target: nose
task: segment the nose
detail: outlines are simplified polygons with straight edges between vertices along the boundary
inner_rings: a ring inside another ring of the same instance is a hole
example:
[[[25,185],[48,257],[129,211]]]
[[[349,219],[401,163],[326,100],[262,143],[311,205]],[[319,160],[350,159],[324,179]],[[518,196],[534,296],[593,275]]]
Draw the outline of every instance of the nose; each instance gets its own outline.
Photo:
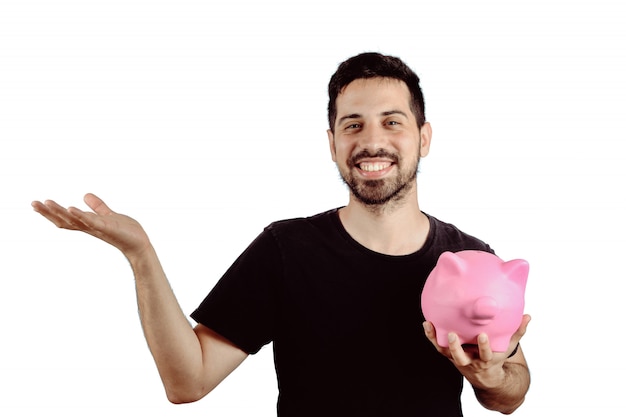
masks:
[[[371,151],[369,152],[373,154],[380,149],[385,149],[387,142],[387,135],[383,127],[378,124],[374,123],[369,123],[363,127],[361,133],[359,143],[359,147],[365,150]]]
[[[500,310],[497,300],[489,296],[483,296],[478,298],[472,303],[469,306],[468,316],[474,324],[484,325],[490,322],[497,316]]]

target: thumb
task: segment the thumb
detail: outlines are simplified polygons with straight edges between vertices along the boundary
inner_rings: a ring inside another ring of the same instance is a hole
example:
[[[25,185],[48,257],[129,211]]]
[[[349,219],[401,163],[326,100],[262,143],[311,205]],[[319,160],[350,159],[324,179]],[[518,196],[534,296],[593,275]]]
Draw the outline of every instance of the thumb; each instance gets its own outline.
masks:
[[[101,215],[108,215],[114,212],[101,200],[102,199],[91,193],[89,193],[84,196],[84,201],[96,214]]]
[[[512,337],[512,340],[514,340],[516,345],[522,337],[523,337],[526,332],[527,327],[531,319],[531,316],[527,314],[523,314],[522,321],[519,328],[518,329]]]

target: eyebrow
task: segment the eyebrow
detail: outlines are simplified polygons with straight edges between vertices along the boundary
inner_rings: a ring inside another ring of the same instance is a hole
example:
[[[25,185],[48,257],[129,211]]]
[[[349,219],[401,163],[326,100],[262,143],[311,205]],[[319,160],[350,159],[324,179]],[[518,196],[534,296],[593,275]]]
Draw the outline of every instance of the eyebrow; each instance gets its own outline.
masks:
[[[387,116],[397,114],[399,114],[405,117],[405,118],[409,118],[407,114],[404,112],[400,110],[389,110],[391,111],[386,111],[381,113],[382,116]]]
[[[341,124],[342,123],[346,120],[351,119],[357,119],[361,117],[363,117],[359,114],[353,113],[355,114],[351,114],[341,117],[337,122],[337,124]]]
[[[380,113],[380,116],[388,116],[396,114],[398,114],[408,118],[407,114],[404,112],[400,110],[388,110],[390,111],[385,111]],[[357,113],[353,113],[342,117],[338,120],[337,124],[340,124],[346,120],[351,119],[357,119],[362,117],[363,116]]]

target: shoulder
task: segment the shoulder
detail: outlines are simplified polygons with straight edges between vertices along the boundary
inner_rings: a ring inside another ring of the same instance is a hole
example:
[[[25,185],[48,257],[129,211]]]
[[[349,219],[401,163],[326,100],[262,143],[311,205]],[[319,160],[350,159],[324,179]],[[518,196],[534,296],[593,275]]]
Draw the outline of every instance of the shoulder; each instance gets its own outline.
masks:
[[[270,236],[281,251],[290,251],[288,252],[307,250],[312,250],[318,247],[327,245],[341,240],[341,236],[338,225],[339,220],[336,208],[325,212],[306,217],[286,219],[273,222],[265,228],[264,234]]]
[[[307,217],[303,217],[293,218],[276,221],[267,226],[265,230],[275,235],[280,235],[292,233],[300,231],[322,230],[334,227],[334,223],[337,216],[337,209],[333,209]]]
[[[431,230],[430,234],[434,245],[451,251],[470,250],[480,250],[494,253],[490,246],[482,240],[461,230],[453,224],[444,222],[430,215],[426,214],[430,221]]]

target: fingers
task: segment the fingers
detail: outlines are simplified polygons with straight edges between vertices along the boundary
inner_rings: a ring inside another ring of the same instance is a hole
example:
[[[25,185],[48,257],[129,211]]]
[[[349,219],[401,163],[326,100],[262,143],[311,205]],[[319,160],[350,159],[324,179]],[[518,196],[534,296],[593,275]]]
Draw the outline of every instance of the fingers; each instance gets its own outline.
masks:
[[[426,337],[436,346],[436,336],[435,332],[434,327],[429,321],[425,321],[424,323],[423,321],[423,326]]]
[[[73,223],[71,216],[66,209],[51,200],[47,200],[43,203],[37,201],[33,202],[32,205],[33,209],[60,228],[75,230],[76,228]]]
[[[494,354],[490,346],[489,340],[486,334],[482,333],[477,337],[478,349],[479,356],[482,361],[488,362],[494,359]]]
[[[448,334],[448,347],[446,348],[439,345],[436,335],[436,331],[432,323],[425,321],[423,325],[426,336],[433,345],[440,353],[459,366],[465,366],[471,362],[471,358],[464,350],[457,335],[453,333]]]
[[[491,348],[488,336],[484,333],[477,336],[477,346],[467,346],[464,348],[457,334],[453,333],[448,333],[448,348],[441,347],[437,341],[436,331],[432,323],[426,321],[423,323],[424,331],[426,336],[439,352],[455,363],[456,367],[464,367],[469,366],[473,363],[480,363],[485,364],[506,360],[507,354],[501,353],[495,353]],[[511,337],[510,346],[510,352],[515,348],[524,334],[531,319],[529,315],[525,314],[519,327],[515,334]]]
[[[515,347],[519,342],[526,332],[527,328],[528,325],[531,320],[531,316],[527,314],[523,314],[522,321],[517,331],[512,335],[511,339],[510,346]]]
[[[57,227],[70,230],[77,230],[88,231],[93,225],[93,213],[87,213],[77,208],[73,207],[65,208],[52,200],[46,200],[43,202],[35,201],[31,204],[34,210],[56,225]]]
[[[455,333],[449,333],[448,336],[449,349],[451,360],[458,366],[463,367],[468,365],[471,363],[472,359],[468,354],[463,348],[461,343],[458,337]]]
[[[448,334],[448,347],[446,348],[440,346],[437,341],[436,332],[432,323],[425,321],[423,325],[426,336],[439,352],[455,363],[459,367],[465,367],[471,365],[474,361],[479,360],[485,363],[492,361],[494,358],[494,353],[491,348],[487,334],[480,334],[477,338],[477,347],[468,346],[464,347],[461,342],[457,334],[452,332]]]
[[[532,319],[530,315],[526,314],[524,314],[522,320],[522,322],[519,329],[517,330],[516,335],[518,335],[520,339],[526,333],[527,327],[531,320]]]
[[[94,211],[87,210],[83,211],[74,207],[65,208],[51,200],[47,200],[43,203],[36,201],[32,203],[33,209],[60,228],[81,231],[97,238],[118,248],[128,257],[139,255],[151,247],[150,240],[139,223],[130,217],[114,212],[99,198],[92,194],[87,194],[84,198],[85,203]]]

